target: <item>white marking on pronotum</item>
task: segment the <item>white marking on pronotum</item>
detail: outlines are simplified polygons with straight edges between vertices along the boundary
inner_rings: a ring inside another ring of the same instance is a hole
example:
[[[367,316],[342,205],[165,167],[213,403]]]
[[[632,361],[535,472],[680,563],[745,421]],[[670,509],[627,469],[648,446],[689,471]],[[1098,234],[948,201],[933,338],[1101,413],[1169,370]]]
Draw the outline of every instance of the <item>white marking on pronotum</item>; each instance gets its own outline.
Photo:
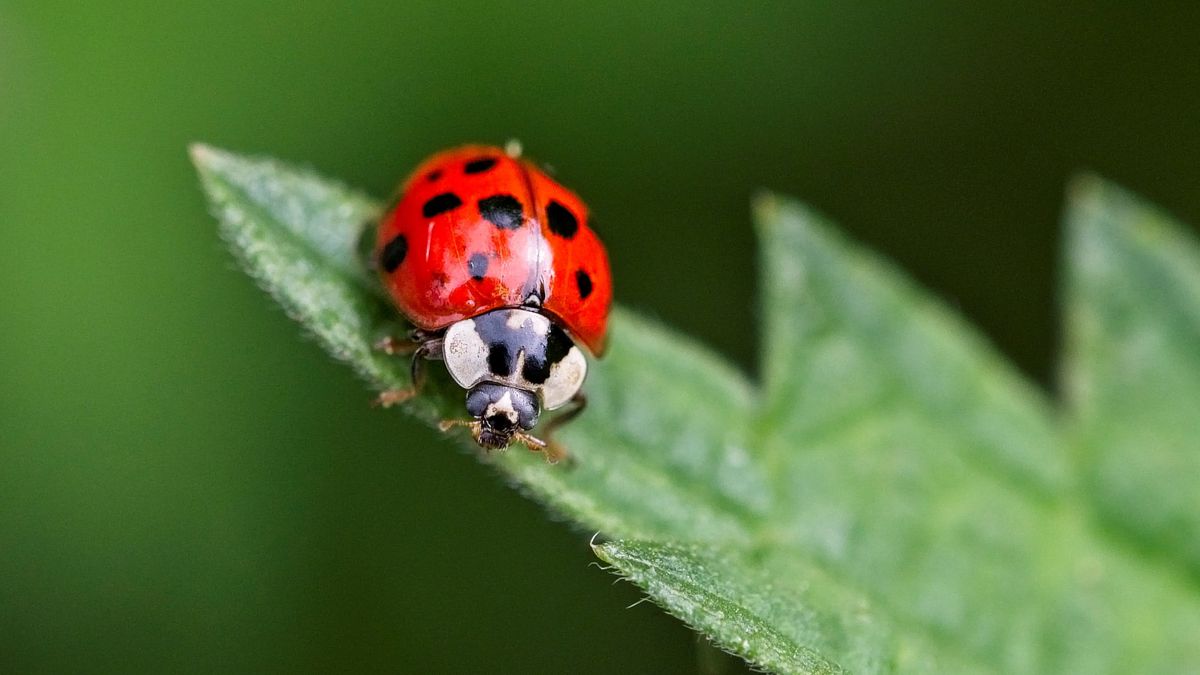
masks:
[[[443,343],[444,359],[448,370],[457,384],[468,389],[482,381],[489,373],[487,361],[488,347],[477,333],[474,320],[468,319],[451,325],[447,331]]]
[[[586,375],[587,364],[586,359],[578,348],[572,347],[560,362],[552,365],[549,377],[541,388],[544,406],[546,410],[553,410],[562,406],[569,402],[580,389]]]
[[[526,321],[541,316],[530,312],[516,311],[511,311],[506,319],[505,323],[508,328],[519,332],[523,327]],[[535,319],[533,329],[540,332],[541,326],[535,324],[539,323]]]

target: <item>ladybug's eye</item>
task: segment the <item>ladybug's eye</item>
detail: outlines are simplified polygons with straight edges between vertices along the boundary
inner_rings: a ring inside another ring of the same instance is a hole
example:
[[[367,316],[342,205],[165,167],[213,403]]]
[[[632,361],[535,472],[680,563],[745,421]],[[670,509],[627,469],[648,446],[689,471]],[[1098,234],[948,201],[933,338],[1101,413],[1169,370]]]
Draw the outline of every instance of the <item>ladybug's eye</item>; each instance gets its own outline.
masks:
[[[500,384],[484,382],[471,389],[467,398],[467,413],[484,422],[486,426],[495,431],[504,432],[511,431],[519,427],[524,430],[532,429],[538,421],[540,410],[536,397],[532,392]]]
[[[477,386],[469,391],[466,401],[466,409],[468,414],[476,418],[483,418],[488,405],[491,401],[490,393],[487,384]]]

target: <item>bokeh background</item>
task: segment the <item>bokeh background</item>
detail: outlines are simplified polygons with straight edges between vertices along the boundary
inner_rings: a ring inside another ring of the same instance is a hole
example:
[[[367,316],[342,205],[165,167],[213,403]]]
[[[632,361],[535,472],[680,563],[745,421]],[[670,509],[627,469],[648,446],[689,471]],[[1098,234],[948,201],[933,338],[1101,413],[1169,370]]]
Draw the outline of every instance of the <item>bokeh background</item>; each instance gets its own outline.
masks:
[[[236,267],[217,239],[184,150],[194,140],[305,163],[382,196],[424,155],[457,142],[520,140],[592,204],[613,258],[619,300],[696,335],[749,370],[755,369],[755,259],[747,206],[751,191],[764,186],[800,196],[888,255],[977,323],[1024,371],[1051,388],[1056,341],[1055,284],[1062,184],[1076,169],[1091,168],[1140,192],[1193,223],[1200,223],[1200,12],[1193,3],[1014,2],[988,11],[978,3],[601,3],[132,1],[0,1],[0,672],[356,671],[467,672],[695,672],[698,654],[692,633],[648,603],[627,610],[639,593],[591,565],[587,534],[555,521],[476,463],[400,413],[372,410],[363,384],[320,352]]]

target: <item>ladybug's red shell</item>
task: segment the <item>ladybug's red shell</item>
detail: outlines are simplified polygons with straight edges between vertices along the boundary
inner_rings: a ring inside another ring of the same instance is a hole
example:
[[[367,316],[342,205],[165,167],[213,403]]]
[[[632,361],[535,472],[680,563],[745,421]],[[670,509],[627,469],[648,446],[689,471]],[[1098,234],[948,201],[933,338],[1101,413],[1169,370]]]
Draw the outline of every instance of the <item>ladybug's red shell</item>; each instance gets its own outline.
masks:
[[[607,252],[589,224],[588,211],[582,200],[527,161],[508,156],[502,149],[488,146],[465,146],[440,153],[424,161],[403,185],[399,201],[380,222],[377,255],[384,284],[401,311],[419,328],[432,331],[495,309],[524,306],[550,315],[596,355],[603,353],[612,291]]]

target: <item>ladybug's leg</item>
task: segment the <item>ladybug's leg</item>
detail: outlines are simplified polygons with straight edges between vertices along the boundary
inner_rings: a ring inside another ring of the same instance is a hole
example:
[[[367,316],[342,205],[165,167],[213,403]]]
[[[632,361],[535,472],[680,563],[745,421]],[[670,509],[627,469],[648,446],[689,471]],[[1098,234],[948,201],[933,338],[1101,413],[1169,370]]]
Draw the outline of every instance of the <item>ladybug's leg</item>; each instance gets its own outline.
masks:
[[[397,338],[392,336],[388,336],[374,343],[373,347],[377,350],[389,355],[406,354],[410,354],[415,352],[419,348],[420,344],[410,340]]]
[[[436,337],[416,344],[412,351],[411,372],[411,386],[405,389],[393,389],[382,391],[375,400],[375,405],[385,407],[405,402],[420,393],[426,380],[425,360],[441,358],[442,340]],[[381,349],[390,353],[399,353],[382,346],[385,343],[391,344],[392,338],[387,338],[379,343]]]
[[[526,441],[526,445],[532,450],[542,450],[548,462],[555,463],[564,459],[569,459],[569,454],[564,445],[553,437],[555,431],[576,417],[585,409],[587,402],[586,396],[581,392],[577,392],[568,403],[568,407],[547,423],[543,433],[545,440],[532,439],[539,443],[541,447],[535,447]]]
[[[406,338],[399,338],[392,336],[387,336],[374,343],[374,348],[389,355],[406,354],[413,354],[424,344],[434,340],[434,334],[420,329],[411,330]]]

